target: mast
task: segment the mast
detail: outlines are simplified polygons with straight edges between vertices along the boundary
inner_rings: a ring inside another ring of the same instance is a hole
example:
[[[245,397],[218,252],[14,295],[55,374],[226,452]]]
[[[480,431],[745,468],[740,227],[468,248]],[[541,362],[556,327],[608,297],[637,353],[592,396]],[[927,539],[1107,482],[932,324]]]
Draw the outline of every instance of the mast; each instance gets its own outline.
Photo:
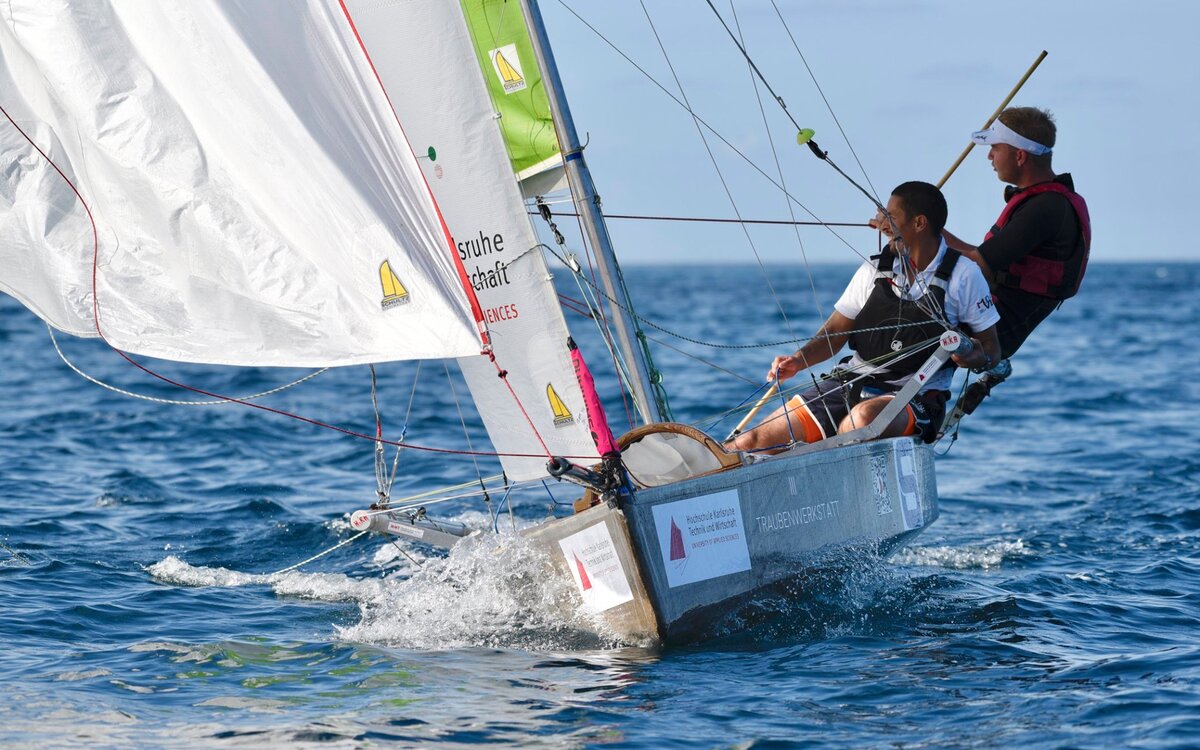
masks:
[[[600,200],[594,186],[562,87],[537,0],[520,0],[537,61],[540,67],[562,153],[564,168],[573,191],[575,201],[587,238],[596,252],[598,267],[606,295],[615,302],[611,314],[621,352],[631,372],[629,385],[639,412],[646,423],[666,420],[655,394],[643,348],[635,339],[631,313],[632,307],[624,286],[620,281],[620,271],[600,206]]]

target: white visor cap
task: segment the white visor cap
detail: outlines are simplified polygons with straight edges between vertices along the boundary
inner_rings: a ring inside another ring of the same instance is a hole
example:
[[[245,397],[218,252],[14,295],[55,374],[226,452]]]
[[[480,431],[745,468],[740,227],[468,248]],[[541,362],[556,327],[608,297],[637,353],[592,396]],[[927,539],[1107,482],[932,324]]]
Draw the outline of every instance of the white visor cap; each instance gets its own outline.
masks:
[[[1003,143],[1028,152],[1036,156],[1048,154],[1052,152],[1051,148],[1020,135],[997,120],[990,129],[974,132],[972,136],[972,142],[979,144],[993,145]]]

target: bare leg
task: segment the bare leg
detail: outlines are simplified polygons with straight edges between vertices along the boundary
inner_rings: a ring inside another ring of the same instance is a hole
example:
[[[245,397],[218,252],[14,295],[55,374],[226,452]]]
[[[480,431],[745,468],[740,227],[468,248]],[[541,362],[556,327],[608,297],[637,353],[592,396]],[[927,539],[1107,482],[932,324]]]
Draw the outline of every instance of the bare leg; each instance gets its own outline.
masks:
[[[769,415],[755,428],[738,436],[724,445],[727,451],[755,451],[778,452],[794,441],[810,442],[821,439],[821,430],[797,397],[788,401],[786,407],[779,407]]]
[[[844,418],[839,426],[839,433],[845,433],[864,426],[871,423],[891,400],[894,396],[887,395],[874,398],[861,402],[853,407],[850,414]],[[909,425],[910,417],[908,409],[901,411],[884,430],[880,438],[895,437],[904,435]]]
[[[784,407],[778,407],[772,412],[758,425],[752,429],[737,436],[725,444],[725,449],[729,451],[755,451],[789,442],[789,434],[787,420],[784,415]]]

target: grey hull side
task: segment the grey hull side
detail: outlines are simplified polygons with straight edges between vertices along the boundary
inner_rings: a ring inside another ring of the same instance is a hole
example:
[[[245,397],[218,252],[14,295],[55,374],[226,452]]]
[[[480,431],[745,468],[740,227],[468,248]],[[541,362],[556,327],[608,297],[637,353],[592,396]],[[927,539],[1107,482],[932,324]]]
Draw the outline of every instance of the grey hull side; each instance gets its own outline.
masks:
[[[838,547],[861,547],[887,555],[900,548],[936,519],[939,511],[932,449],[909,438],[896,438],[777,459],[638,493],[625,510],[634,547],[640,554],[641,569],[665,640],[683,637],[706,621],[705,612],[722,608],[754,592],[796,577],[804,568]]]
[[[557,570],[573,576],[585,602],[611,632],[631,642],[683,640],[704,629],[704,625],[754,593],[791,580],[837,548],[856,547],[887,555],[905,544],[936,519],[939,511],[932,449],[909,438],[895,438],[782,457],[639,492],[621,509],[602,506],[536,528],[530,535],[548,544]],[[609,578],[585,577],[593,560],[606,566]],[[595,594],[605,580],[609,589],[621,588],[620,596]],[[605,539],[596,542],[599,524],[604,524]],[[611,576],[624,576],[629,593],[616,581]]]

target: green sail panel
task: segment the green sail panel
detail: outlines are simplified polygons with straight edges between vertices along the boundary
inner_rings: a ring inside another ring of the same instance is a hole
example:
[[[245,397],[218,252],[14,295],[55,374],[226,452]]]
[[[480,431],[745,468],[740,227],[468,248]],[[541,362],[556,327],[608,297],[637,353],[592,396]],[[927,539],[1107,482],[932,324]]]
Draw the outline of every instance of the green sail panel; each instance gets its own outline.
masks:
[[[512,167],[526,195],[542,194],[563,187],[561,155],[548,100],[519,3],[502,0],[461,0],[463,11],[491,101],[500,115],[499,124]]]

